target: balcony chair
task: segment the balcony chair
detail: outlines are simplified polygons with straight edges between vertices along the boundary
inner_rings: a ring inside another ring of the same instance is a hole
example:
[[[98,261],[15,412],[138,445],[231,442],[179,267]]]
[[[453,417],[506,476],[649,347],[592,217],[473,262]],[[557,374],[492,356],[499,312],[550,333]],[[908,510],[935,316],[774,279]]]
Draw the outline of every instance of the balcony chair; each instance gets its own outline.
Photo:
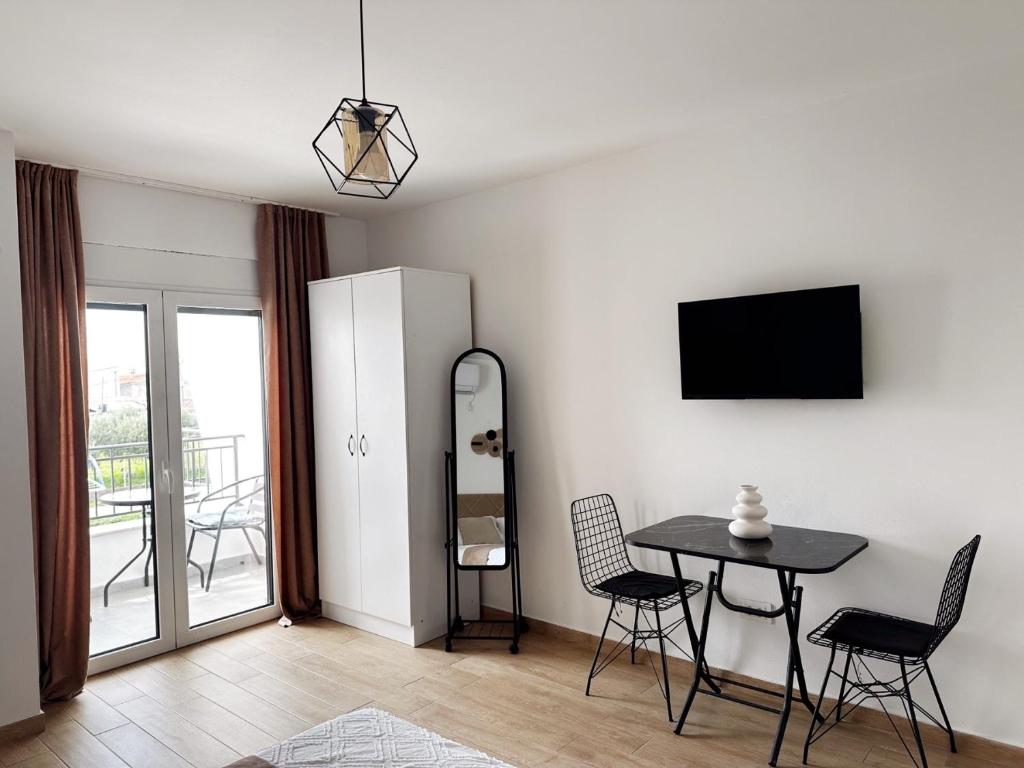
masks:
[[[212,580],[222,533],[228,530],[241,530],[258,564],[262,564],[262,560],[250,537],[249,531],[258,531],[266,543],[265,523],[266,517],[265,484],[263,475],[257,475],[227,485],[203,497],[199,502],[194,512],[186,518],[186,524],[191,530],[186,554],[187,562],[199,571],[200,586],[209,592]],[[208,571],[204,575],[204,569],[190,557],[197,533],[215,539]]]
[[[637,570],[632,564],[626,549],[619,518],[613,499],[606,493],[572,501],[571,518],[581,579],[585,590],[593,595],[610,600],[610,608],[587,680],[586,693],[589,697],[593,679],[628,648],[631,663],[635,663],[638,644],[643,645],[666,703],[669,720],[673,720],[665,640],[687,655],[669,635],[684,623],[690,636],[691,647],[696,648],[697,638],[687,600],[702,590],[703,586],[700,582],[684,580],[685,594],[681,596],[675,577]],[[611,623],[625,632],[599,664],[605,637]],[[618,605],[634,607],[634,620],[631,628],[612,618]],[[684,616],[664,628],[661,622],[662,612],[682,603]],[[647,641],[656,639],[660,643],[661,677],[647,646]],[[655,624],[651,625],[647,612],[653,612]],[[644,618],[646,629],[639,626],[640,615]]]
[[[951,753],[957,751],[955,736],[928,663],[929,658],[958,622],[964,606],[969,579],[981,537],[976,536],[957,552],[952,562],[942,591],[935,622],[930,624],[858,608],[842,608],[807,636],[810,643],[830,649],[830,658],[803,751],[803,763],[807,764],[809,747],[845,718],[869,697],[878,700],[914,765],[918,765],[914,755],[885,706],[885,698],[898,698],[910,723],[920,758],[920,768],[927,768],[927,760],[918,722],[918,712],[948,734]],[[911,685],[922,673],[926,674],[937,702],[942,722],[912,699]],[[832,674],[841,680],[838,701],[824,718],[819,718],[827,684]],[[900,675],[880,677],[869,667],[865,658],[899,664]],[[833,669],[837,651],[846,654],[843,675]]]
[[[107,490],[103,480],[102,474],[99,463],[90,453],[87,457],[87,475],[88,493],[95,494]]]

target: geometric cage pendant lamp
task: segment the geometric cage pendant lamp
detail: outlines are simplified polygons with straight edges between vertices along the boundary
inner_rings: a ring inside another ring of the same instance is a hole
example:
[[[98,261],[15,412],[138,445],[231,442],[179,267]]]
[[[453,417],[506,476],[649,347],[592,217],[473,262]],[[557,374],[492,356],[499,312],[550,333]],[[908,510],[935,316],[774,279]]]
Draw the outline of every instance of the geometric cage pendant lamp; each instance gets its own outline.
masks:
[[[363,0],[359,0],[360,40],[363,91],[361,99],[343,98],[327,122],[313,141],[312,145],[337,194],[387,200],[401,183],[419,156],[398,106],[366,100],[365,45],[363,27]]]

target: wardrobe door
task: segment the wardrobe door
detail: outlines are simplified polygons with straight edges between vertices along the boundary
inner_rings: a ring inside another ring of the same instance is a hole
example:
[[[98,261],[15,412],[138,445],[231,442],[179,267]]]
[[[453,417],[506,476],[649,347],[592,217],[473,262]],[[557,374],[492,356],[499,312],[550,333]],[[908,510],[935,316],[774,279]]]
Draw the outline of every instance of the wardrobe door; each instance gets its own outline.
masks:
[[[395,271],[352,278],[359,430],[357,447],[359,466],[362,573],[362,611],[401,624],[410,623],[409,586],[408,488],[402,285],[402,273]]]
[[[317,502],[319,586],[322,600],[356,610],[361,610],[360,498],[357,443],[358,439],[357,401],[353,323],[352,280],[339,280],[310,285],[309,291]]]

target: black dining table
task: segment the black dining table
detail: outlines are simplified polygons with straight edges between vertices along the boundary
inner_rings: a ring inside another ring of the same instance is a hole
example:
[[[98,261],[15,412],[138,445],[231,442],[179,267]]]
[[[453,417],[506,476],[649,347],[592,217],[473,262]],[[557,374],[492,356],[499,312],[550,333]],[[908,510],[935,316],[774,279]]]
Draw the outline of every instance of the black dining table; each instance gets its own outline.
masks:
[[[698,692],[778,714],[778,725],[769,760],[771,767],[777,764],[794,696],[794,681],[800,702],[813,713],[814,707],[808,694],[799,646],[799,629],[803,587],[796,584],[797,575],[831,573],[869,546],[867,539],[856,535],[774,524],[770,538],[754,540],[740,539],[729,533],[728,526],[732,519],[707,516],[688,515],[673,518],[630,533],[625,538],[631,545],[670,553],[674,574],[682,595],[686,592],[678,557],[684,555],[717,561],[717,569],[710,572],[699,634],[694,652],[694,677],[674,733],[680,734]],[[710,613],[715,598],[728,610],[768,619],[784,616],[789,638],[789,648],[783,692],[708,673],[706,655]],[[782,603],[778,609],[768,610],[729,602],[723,591],[726,563],[775,571]],[[773,707],[726,692],[722,687],[747,689],[780,698],[782,707]],[[711,684],[710,688],[701,686],[702,680]]]

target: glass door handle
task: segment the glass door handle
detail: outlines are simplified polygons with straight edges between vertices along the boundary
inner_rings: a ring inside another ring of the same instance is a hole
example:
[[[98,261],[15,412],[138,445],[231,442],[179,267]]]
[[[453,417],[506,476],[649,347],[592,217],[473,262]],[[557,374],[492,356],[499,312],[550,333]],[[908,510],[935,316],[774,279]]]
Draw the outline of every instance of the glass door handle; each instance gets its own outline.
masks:
[[[165,463],[161,471],[161,475],[163,483],[163,490],[167,493],[172,493],[174,476],[172,471]]]
[[[355,455],[354,445],[354,435],[350,434],[347,445],[350,455],[353,456]]]

